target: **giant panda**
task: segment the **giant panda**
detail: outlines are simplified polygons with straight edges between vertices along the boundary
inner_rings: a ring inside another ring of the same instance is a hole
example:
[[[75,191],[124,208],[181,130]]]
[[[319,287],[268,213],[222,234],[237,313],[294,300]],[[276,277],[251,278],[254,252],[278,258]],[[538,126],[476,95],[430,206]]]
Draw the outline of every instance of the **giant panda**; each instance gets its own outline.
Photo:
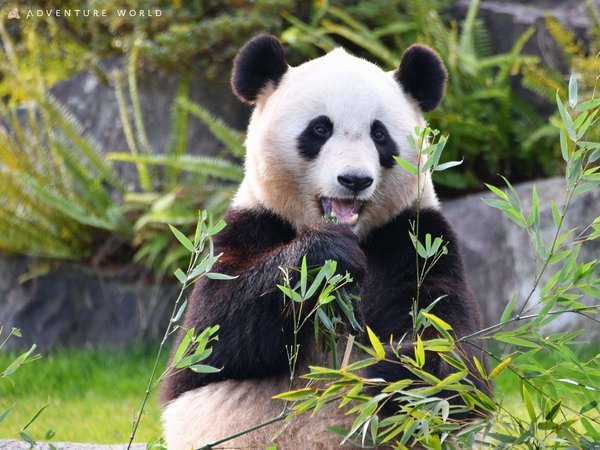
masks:
[[[202,280],[193,288],[183,325],[199,331],[219,323],[218,341],[206,363],[223,369],[214,374],[198,374],[186,369],[168,378],[162,389],[164,433],[170,450],[197,448],[273,418],[280,413],[283,403],[270,397],[289,388],[289,368],[286,347],[292,344],[292,318],[276,285],[282,281],[280,267],[299,267],[305,254],[310,266],[319,266],[329,259],[337,260],[339,273],[350,272],[360,296],[363,321],[386,343],[393,337],[410,336],[412,321],[409,314],[416,289],[415,251],[409,237],[410,224],[415,218],[417,191],[421,188],[419,235],[443,236],[449,251],[432,269],[421,288],[420,307],[425,307],[440,296],[446,296],[433,307],[433,313],[450,324],[457,335],[469,334],[480,328],[479,312],[465,281],[457,240],[442,212],[429,174],[420,177],[422,185],[417,187],[417,178],[395,163],[394,155],[416,164],[416,153],[409,145],[408,136],[424,123],[423,113],[434,109],[442,99],[448,75],[438,55],[426,46],[414,45],[405,50],[398,68],[390,73],[339,48],[295,67],[288,66],[281,43],[274,36],[262,35],[248,41],[235,58],[231,84],[235,95],[254,108],[247,131],[245,176],[225,217],[228,226],[215,239],[215,252],[223,254],[214,270],[238,277],[231,281]],[[296,418],[275,440],[281,449],[327,449],[339,447],[340,437],[324,429],[333,425],[349,426],[351,422],[337,406],[329,405],[312,418],[309,413]],[[282,424],[275,423],[222,444],[228,448],[265,448]],[[314,345],[312,331],[309,326],[299,336],[302,367],[320,362],[321,355]],[[394,381],[407,376],[397,364],[375,366],[368,375]],[[450,373],[450,368],[433,354],[427,358],[426,369],[440,377]],[[403,340],[402,352],[413,353],[413,343]],[[326,212],[336,216],[338,224],[322,221]],[[476,350],[464,347],[469,359]]]

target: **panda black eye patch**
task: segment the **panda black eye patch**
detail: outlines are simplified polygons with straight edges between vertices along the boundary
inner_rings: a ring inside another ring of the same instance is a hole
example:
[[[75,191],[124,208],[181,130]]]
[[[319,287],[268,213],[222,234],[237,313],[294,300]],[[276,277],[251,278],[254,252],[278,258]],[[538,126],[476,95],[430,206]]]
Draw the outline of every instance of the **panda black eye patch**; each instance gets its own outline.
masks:
[[[329,117],[322,115],[310,121],[304,130],[299,136],[297,140],[297,143],[300,154],[305,158],[309,160],[316,158],[322,147],[333,134],[333,124]]]
[[[389,168],[393,167],[394,163],[394,157],[399,155],[398,147],[394,140],[390,136],[388,131],[384,124],[380,120],[375,120],[372,124],[370,133],[379,155],[380,164],[384,167]]]

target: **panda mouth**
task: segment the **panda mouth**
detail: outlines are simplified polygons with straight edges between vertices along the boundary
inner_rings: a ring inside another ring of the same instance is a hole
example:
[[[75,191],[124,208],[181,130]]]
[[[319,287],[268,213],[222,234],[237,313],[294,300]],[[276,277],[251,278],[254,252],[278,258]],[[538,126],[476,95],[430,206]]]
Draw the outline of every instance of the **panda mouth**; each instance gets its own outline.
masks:
[[[324,215],[327,216],[332,216],[336,218],[339,223],[344,225],[353,226],[357,223],[360,212],[363,206],[363,202],[359,200],[356,198],[347,199],[321,198],[321,203]]]

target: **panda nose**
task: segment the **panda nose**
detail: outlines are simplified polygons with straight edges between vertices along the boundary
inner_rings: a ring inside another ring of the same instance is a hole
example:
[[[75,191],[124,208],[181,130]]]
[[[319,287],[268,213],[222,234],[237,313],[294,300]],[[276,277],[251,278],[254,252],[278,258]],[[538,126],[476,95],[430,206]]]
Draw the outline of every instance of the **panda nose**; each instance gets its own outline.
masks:
[[[369,187],[373,182],[373,178],[366,176],[361,176],[349,174],[337,176],[338,182],[343,186],[357,193]]]

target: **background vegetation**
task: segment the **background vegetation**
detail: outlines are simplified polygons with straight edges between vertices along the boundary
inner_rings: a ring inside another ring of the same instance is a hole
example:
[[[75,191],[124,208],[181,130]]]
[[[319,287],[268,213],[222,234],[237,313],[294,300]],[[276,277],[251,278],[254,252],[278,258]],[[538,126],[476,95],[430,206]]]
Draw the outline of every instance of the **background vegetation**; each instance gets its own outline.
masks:
[[[8,6],[0,6],[0,252],[40,257],[34,276],[59,260],[75,260],[96,266],[144,262],[159,280],[185,265],[190,251],[167,225],[176,225],[185,236],[193,234],[199,208],[220,216],[242,176],[243,134],[190,99],[190,73],[199,70],[218,83],[228,79],[231,58],[246,38],[263,31],[279,35],[289,50],[289,60],[294,65],[340,44],[388,69],[396,68],[404,48],[416,41],[436,47],[450,72],[450,82],[443,106],[428,117],[433,127],[451,135],[440,162],[465,159],[456,170],[436,172],[436,180],[445,196],[480,190],[485,183],[502,184],[501,174],[516,182],[565,172],[572,195],[597,186],[598,137],[597,55],[587,49],[600,49],[600,20],[591,8],[592,25],[587,46],[555,19],[548,17],[545,25],[564,53],[565,67],[575,71],[579,85],[570,89],[566,74],[543,67],[538,59],[521,53],[533,30],[527,30],[506,54],[492,54],[485,26],[477,19],[478,1],[474,0],[465,19],[457,22],[446,15],[447,0],[352,2],[345,0],[294,2],[283,0],[189,2],[146,0],[143,8],[161,8],[163,15],[133,21],[115,17],[93,20],[46,17],[19,21],[7,21]],[[544,266],[561,263],[559,275],[530,313],[532,322],[510,332],[506,328],[521,321],[515,298],[508,305],[498,327],[483,334],[500,346],[490,350],[495,369],[480,376],[495,379],[495,397],[487,407],[501,413],[500,429],[487,430],[498,445],[537,448],[575,442],[580,438],[597,441],[598,405],[592,398],[598,387],[597,355],[578,354],[575,335],[544,336],[538,328],[568,310],[594,317],[595,312],[577,304],[582,291],[598,299],[597,261],[577,261],[577,247],[569,247],[561,239],[562,210],[552,216],[557,229],[556,242],[542,244],[539,235],[539,204],[526,212],[510,186],[491,203],[528,232]],[[132,349],[122,354],[110,350],[58,352],[13,371],[8,370],[20,355],[0,354],[0,395],[11,404],[0,406],[2,436],[18,437],[20,430],[35,437],[65,439],[111,442],[125,440],[151,367],[165,367],[164,355],[153,364],[147,349]],[[125,138],[122,149],[102,148],[48,91],[55,83],[87,68],[116,91]],[[182,75],[170,117],[171,135],[166,148],[151,148],[137,90],[140,75],[155,70]],[[224,146],[213,158],[187,153],[186,132],[192,120],[203,122]],[[520,99],[524,88],[554,104],[557,91],[564,100],[550,119]],[[157,406],[151,394],[136,438],[143,441],[158,433]],[[366,396],[356,422],[377,442],[384,427],[375,423]],[[403,422],[401,433],[436,448],[421,419]],[[27,1],[31,8],[99,7],[96,1],[83,2]],[[119,177],[118,164],[134,165],[137,178],[133,185],[125,185]],[[108,56],[122,56],[122,68],[106,74],[98,63]],[[425,411],[429,421],[443,435],[445,421],[441,409]],[[108,0],[102,4],[106,9],[139,7],[138,1]],[[316,400],[331,393],[311,389],[304,400]],[[21,430],[45,404],[49,405],[26,430]],[[595,240],[598,236],[598,223],[587,228]],[[90,419],[76,428],[72,417]],[[414,418],[424,410],[417,408],[405,416]],[[335,381],[347,376],[337,371]]]
[[[143,3],[146,9],[161,8],[163,15],[127,20],[114,14],[95,20],[80,20],[75,17],[46,17],[8,22],[4,6],[0,28],[0,84],[2,125],[0,129],[0,249],[7,252],[61,259],[84,260],[98,265],[143,262],[158,275],[171,272],[185,257],[168,231],[167,222],[191,231],[196,221],[195,211],[201,208],[218,215],[222,213],[242,176],[243,133],[231,128],[200,105],[190,101],[190,72],[200,71],[217,83],[227,81],[233,54],[248,37],[262,31],[279,34],[286,45],[292,65],[341,45],[391,70],[397,66],[404,49],[413,42],[427,43],[439,51],[451,76],[443,105],[427,117],[433,126],[451,135],[444,158],[465,161],[456,171],[437,173],[435,180],[442,195],[453,195],[483,188],[483,183],[498,183],[500,173],[515,182],[561,173],[557,116],[550,121],[521,98],[524,87],[551,100],[552,94],[566,92],[565,75],[541,66],[536,57],[521,55],[534,30],[526,30],[507,54],[493,54],[485,27],[477,17],[479,0],[472,1],[465,20],[458,22],[446,16],[447,0],[360,2],[292,2],[284,1],[176,3],[154,0]],[[108,154],[47,91],[54,83],[86,67],[116,90],[127,145]],[[151,148],[138,94],[138,77],[149,69],[183,74],[171,114],[171,137],[165,148]],[[576,69],[582,92],[592,93],[597,69],[596,56],[553,18],[547,18],[547,27],[564,52],[566,66]],[[188,154],[187,130],[192,119],[203,121],[225,146],[215,158]],[[97,63],[101,57],[123,55],[123,69],[105,74]],[[135,164],[138,179],[134,185],[125,186],[118,176],[118,164]],[[600,22],[593,14],[589,48],[599,48]],[[35,1],[30,7],[69,8],[69,2]],[[111,0],[101,4],[106,9],[134,7],[129,0]],[[77,3],[78,8],[98,7],[97,2]]]

